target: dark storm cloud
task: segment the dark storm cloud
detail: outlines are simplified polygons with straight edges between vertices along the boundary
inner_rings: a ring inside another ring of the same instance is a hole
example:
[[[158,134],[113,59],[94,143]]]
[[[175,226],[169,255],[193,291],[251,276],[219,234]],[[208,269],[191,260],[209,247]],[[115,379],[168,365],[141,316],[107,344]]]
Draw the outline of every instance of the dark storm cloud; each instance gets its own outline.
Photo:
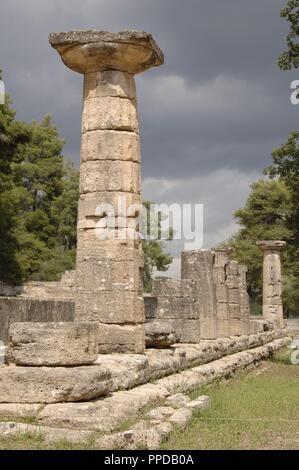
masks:
[[[79,162],[80,118],[82,103],[82,77],[68,70],[61,62],[56,52],[49,47],[47,36],[52,31],[92,28],[109,30],[134,29],[151,31],[165,54],[165,65],[137,77],[142,140],[142,167],[147,197],[182,201],[187,197],[184,188],[188,185],[193,191],[188,196],[190,201],[204,200],[207,206],[206,229],[212,244],[217,233],[220,237],[232,230],[232,212],[243,203],[248,192],[248,185],[270,161],[271,149],[283,142],[291,129],[298,127],[298,107],[290,105],[290,80],[299,78],[297,73],[281,73],[276,64],[278,55],[283,51],[287,25],[278,14],[285,2],[278,0],[13,0],[0,0],[0,66],[3,70],[7,91],[12,95],[18,118],[27,120],[40,119],[44,113],[51,113],[66,143],[65,154]],[[160,181],[164,179],[171,189],[159,194]],[[234,187],[236,177],[238,196]]]

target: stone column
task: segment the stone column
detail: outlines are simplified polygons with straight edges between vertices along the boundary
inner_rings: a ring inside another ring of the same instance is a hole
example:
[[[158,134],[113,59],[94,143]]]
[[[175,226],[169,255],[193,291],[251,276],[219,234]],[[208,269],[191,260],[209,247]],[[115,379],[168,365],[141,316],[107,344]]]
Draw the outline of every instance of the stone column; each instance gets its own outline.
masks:
[[[213,274],[216,293],[216,329],[217,337],[229,337],[231,334],[230,314],[229,297],[229,289],[234,287],[232,274],[228,272],[229,256],[233,251],[233,249],[229,247],[222,247],[213,249],[215,255],[213,269]]]
[[[263,251],[264,255],[263,266],[263,315],[264,319],[273,323],[275,328],[282,328],[286,325],[283,316],[283,310],[281,294],[282,293],[281,264],[280,253],[287,243],[283,241],[258,241],[257,244]]]
[[[115,33],[93,31],[73,31],[66,33],[51,33],[49,42],[59,53],[66,66],[84,75],[84,99],[82,125],[80,177],[80,194],[78,214],[76,280],[75,321],[94,321],[99,323],[100,337],[100,353],[129,352],[142,353],[144,349],[144,311],[142,293],[142,277],[143,257],[138,228],[139,205],[141,201],[140,154],[139,136],[134,75],[163,63],[163,55],[149,33],[130,31]]]

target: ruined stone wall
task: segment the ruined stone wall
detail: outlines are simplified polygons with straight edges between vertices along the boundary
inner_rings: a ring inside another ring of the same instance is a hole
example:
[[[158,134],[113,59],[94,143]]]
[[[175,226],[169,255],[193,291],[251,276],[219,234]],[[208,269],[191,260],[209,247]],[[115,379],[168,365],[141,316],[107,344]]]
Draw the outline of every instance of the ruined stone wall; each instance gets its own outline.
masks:
[[[19,322],[69,322],[74,320],[74,302],[70,301],[65,301],[43,300],[24,298],[0,297],[0,340],[7,344],[9,338],[8,334],[9,326],[14,323]]]
[[[151,324],[158,339],[164,335],[163,339],[165,343],[165,336],[175,333],[179,341],[185,343],[195,343],[202,339],[213,339],[219,337],[227,337],[238,335],[249,334],[251,329],[250,310],[246,282],[246,267],[234,261],[229,260],[229,253],[224,250],[197,250],[195,251],[182,251],[182,280],[176,280],[164,278],[154,280],[152,295],[145,298],[145,312],[147,324],[147,337],[151,334]],[[262,331],[263,325],[259,324],[254,326],[256,331]]]

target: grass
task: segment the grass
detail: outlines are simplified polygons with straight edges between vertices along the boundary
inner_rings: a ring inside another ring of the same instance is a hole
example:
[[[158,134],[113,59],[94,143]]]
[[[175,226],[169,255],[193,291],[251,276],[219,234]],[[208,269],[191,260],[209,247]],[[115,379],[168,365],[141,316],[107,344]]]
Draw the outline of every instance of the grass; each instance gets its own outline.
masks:
[[[195,414],[185,430],[175,430],[163,445],[163,449],[227,450],[236,449],[240,450],[251,449],[299,449],[299,366],[290,365],[289,351],[283,350],[271,361],[265,363],[259,368],[249,373],[243,372],[230,381],[201,388],[192,394],[194,399],[197,395],[208,394],[212,400],[212,407],[208,410]]]

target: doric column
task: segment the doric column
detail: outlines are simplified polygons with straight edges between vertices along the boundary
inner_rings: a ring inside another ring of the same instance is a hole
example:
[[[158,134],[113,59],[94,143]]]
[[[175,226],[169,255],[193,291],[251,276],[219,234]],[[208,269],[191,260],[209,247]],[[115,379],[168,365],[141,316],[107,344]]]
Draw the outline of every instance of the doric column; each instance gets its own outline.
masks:
[[[214,259],[213,272],[216,295],[216,329],[217,337],[229,337],[231,334],[230,313],[229,300],[229,288],[227,284],[227,280],[231,289],[234,285],[232,282],[233,277],[231,273],[228,273],[229,256],[234,250],[230,247],[222,247],[213,249],[215,257]]]
[[[50,43],[59,53],[65,65],[77,72],[84,74],[84,100],[82,124],[79,207],[78,212],[76,278],[75,321],[95,321],[99,323],[100,335],[100,352],[133,352],[140,353],[144,351],[144,314],[142,292],[142,277],[143,257],[138,228],[139,205],[141,201],[140,153],[138,121],[136,103],[136,93],[134,75],[163,63],[163,55],[149,33],[130,31],[115,33],[92,30],[50,34]]]
[[[270,241],[258,241],[257,244],[263,251],[264,255],[263,266],[263,316],[265,320],[273,322],[276,328],[282,328],[286,325],[283,316],[282,296],[281,298],[282,290],[281,265],[280,253],[287,243],[283,241]]]

